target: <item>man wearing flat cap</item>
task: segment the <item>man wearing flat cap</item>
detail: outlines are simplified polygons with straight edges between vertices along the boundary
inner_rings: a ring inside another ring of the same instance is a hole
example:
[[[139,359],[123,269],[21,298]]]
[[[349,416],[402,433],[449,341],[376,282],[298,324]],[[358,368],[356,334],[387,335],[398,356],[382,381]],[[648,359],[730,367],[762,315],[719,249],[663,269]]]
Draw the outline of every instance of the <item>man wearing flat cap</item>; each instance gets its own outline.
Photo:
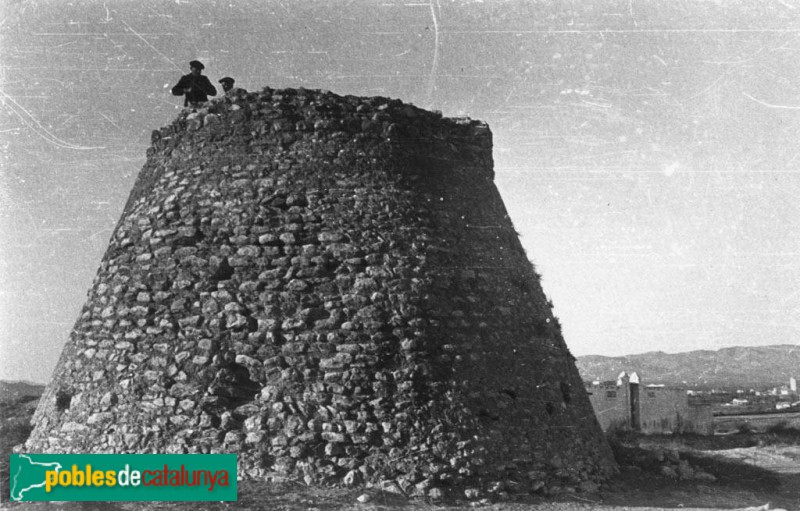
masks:
[[[191,72],[181,77],[177,85],[172,88],[172,94],[176,96],[184,95],[185,99],[184,106],[196,105],[208,101],[208,96],[215,96],[217,93],[216,89],[207,77],[201,74],[204,66],[201,62],[194,60],[189,63]]]
[[[239,94],[246,93],[247,91],[243,89],[238,87],[234,87],[235,80],[233,78],[226,76],[219,80],[219,81],[226,96],[235,96]]]

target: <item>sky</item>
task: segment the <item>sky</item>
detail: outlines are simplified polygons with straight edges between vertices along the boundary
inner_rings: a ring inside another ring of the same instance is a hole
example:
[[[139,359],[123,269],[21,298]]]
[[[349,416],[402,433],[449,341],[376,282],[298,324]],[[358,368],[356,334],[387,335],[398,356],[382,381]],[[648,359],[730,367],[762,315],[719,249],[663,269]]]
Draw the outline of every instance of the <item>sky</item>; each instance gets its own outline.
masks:
[[[425,108],[486,121],[493,131],[496,183],[524,247],[561,322],[565,339],[574,356],[597,354],[613,356],[654,351],[675,352],[726,347],[799,343],[800,334],[800,1],[763,2],[687,0],[553,1],[273,0],[3,0],[0,9],[0,378],[47,382],[79,312],[134,181],[145,160],[151,131],[171,122],[181,110],[183,100],[168,93],[193,58],[202,60],[213,83],[226,74],[246,89],[301,87],[354,95],[392,97]]]

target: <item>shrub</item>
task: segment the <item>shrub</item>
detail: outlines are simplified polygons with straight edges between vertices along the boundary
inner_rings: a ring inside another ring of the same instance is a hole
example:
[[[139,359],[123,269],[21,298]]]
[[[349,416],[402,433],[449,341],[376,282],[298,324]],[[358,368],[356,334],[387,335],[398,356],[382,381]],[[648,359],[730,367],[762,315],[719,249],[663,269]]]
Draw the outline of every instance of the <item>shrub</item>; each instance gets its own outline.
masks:
[[[790,427],[788,421],[784,420],[770,426],[766,430],[765,432],[775,434],[786,433],[799,432],[797,429]]]

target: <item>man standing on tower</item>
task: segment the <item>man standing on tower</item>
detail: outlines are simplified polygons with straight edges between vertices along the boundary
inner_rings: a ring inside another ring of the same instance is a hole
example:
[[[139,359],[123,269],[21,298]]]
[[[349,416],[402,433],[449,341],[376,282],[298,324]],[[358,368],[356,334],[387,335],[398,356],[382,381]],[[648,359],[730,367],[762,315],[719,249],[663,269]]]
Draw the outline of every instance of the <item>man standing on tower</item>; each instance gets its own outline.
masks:
[[[177,85],[172,88],[172,94],[176,96],[184,95],[185,99],[184,106],[195,106],[196,104],[208,101],[208,96],[215,96],[217,93],[216,89],[207,77],[201,74],[204,66],[201,62],[194,60],[189,63],[191,72],[181,77]]]

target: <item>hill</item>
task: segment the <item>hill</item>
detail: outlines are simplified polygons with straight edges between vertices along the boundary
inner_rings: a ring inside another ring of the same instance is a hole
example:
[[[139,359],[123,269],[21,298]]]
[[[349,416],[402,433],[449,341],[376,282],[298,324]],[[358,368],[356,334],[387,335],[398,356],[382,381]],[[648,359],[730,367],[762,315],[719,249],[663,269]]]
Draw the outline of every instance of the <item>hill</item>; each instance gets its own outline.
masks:
[[[595,355],[578,357],[576,364],[584,380],[614,380],[621,371],[637,372],[644,382],[672,384],[687,384],[694,387],[768,387],[787,384],[791,376],[800,377],[800,348],[796,345],[774,345],[757,347],[730,347],[715,351],[703,350],[672,354],[659,351],[618,357],[611,357]]]
[[[0,401],[2,402],[15,401],[20,398],[25,397],[34,397],[38,398],[43,392],[45,385],[21,381],[12,381],[0,380]]]

